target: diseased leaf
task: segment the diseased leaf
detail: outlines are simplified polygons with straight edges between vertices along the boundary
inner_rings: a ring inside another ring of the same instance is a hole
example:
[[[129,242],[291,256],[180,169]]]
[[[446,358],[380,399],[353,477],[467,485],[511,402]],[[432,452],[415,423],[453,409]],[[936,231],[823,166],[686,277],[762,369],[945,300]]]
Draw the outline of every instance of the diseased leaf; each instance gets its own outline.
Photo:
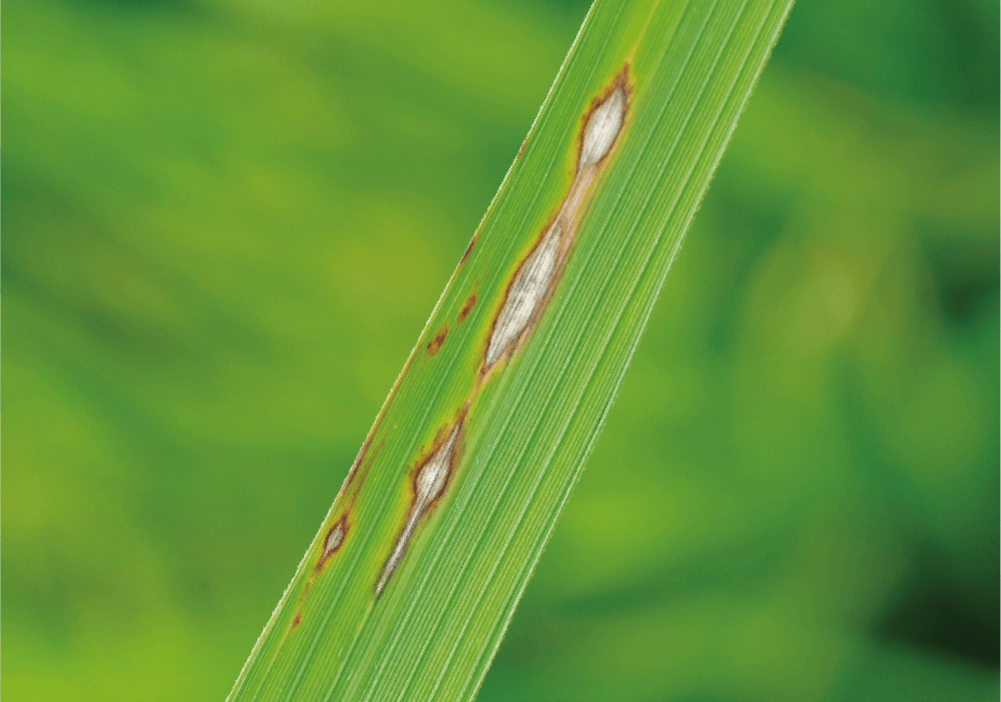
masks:
[[[532,128],[381,411],[325,521],[237,680],[232,700],[469,699],[475,695],[517,603],[606,414],[668,270],[791,4],[791,0],[595,3]]]

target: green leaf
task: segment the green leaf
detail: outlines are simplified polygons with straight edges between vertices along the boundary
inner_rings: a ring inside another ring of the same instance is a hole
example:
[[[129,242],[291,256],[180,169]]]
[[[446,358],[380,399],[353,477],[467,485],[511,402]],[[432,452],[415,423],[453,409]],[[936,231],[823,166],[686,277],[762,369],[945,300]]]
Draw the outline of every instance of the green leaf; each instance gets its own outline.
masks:
[[[791,5],[791,1],[597,3],[592,8],[530,132],[390,394],[327,517],[235,684],[231,700],[468,699],[475,695],[528,580],[600,428],[668,270]]]

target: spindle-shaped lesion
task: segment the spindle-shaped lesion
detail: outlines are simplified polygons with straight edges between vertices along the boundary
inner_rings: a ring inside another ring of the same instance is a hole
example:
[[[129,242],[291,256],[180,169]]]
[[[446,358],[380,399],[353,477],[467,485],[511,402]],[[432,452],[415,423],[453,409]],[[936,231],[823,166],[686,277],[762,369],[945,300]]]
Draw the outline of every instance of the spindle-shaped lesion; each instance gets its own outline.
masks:
[[[420,521],[448,486],[456,460],[457,446],[465,417],[464,410],[450,428],[421,461],[417,465],[411,480],[411,504],[404,525],[396,539],[394,546],[382,569],[375,590],[379,594],[401,561],[407,550]]]

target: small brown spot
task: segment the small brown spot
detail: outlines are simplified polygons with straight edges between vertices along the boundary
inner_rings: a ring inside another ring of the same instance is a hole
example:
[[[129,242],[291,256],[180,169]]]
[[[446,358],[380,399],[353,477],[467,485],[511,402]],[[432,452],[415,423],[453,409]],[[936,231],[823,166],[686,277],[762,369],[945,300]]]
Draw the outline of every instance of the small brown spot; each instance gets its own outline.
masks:
[[[516,160],[521,156],[524,151],[527,141],[527,137],[526,137],[521,144],[521,145],[517,153],[515,158]]]
[[[463,265],[474,246],[478,236],[474,234],[463,254],[458,265],[460,267]]]
[[[300,623],[302,614],[301,612],[297,612],[291,624],[291,629],[295,629]]]
[[[457,318],[457,323],[462,323],[468,316],[476,302],[476,295],[474,293],[469,295],[460,311],[460,312]]]
[[[439,330],[427,345],[425,355],[430,357],[436,354],[443,345],[446,339],[448,331],[447,325],[439,329]]]

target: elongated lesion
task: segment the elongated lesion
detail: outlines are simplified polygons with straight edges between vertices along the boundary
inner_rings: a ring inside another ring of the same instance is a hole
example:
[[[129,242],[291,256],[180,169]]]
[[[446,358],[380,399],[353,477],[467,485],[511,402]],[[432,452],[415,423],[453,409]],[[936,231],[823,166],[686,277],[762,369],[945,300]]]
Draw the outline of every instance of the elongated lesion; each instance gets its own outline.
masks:
[[[343,543],[348,530],[347,514],[345,514],[330,528],[324,541],[324,547],[317,567],[321,567],[340,547]]]
[[[493,319],[483,352],[480,369],[455,419],[438,433],[439,438],[428,452],[415,464],[411,482],[411,503],[405,521],[381,570],[375,589],[377,595],[381,593],[405,556],[424,517],[446,491],[459,458],[459,451],[468,409],[493,372],[522,346],[547,306],[573,244],[588,197],[617,143],[626,121],[631,92],[627,65],[585,111],[577,141],[577,154],[572,181],[565,196],[535,244],[516,269],[507,286],[503,300]],[[475,294],[470,294],[456,322],[465,320],[476,300]],[[441,347],[436,335],[427,346],[428,356]],[[438,333],[444,342],[444,331]]]
[[[404,526],[397,538],[393,550],[384,565],[376,586],[376,594],[380,593],[407,551],[415,531],[420,521],[442,494],[449,483],[457,453],[457,445],[465,416],[464,411],[443,438],[423,461],[419,462],[413,474],[411,504]]]
[[[624,68],[603,95],[595,100],[585,114],[578,142],[578,152],[573,181],[555,216],[546,227],[543,234],[513,275],[491,329],[484,356],[482,372],[484,376],[501,360],[521,345],[545,309],[573,243],[589,192],[618,139],[625,123],[630,91],[627,80],[627,68]]]

